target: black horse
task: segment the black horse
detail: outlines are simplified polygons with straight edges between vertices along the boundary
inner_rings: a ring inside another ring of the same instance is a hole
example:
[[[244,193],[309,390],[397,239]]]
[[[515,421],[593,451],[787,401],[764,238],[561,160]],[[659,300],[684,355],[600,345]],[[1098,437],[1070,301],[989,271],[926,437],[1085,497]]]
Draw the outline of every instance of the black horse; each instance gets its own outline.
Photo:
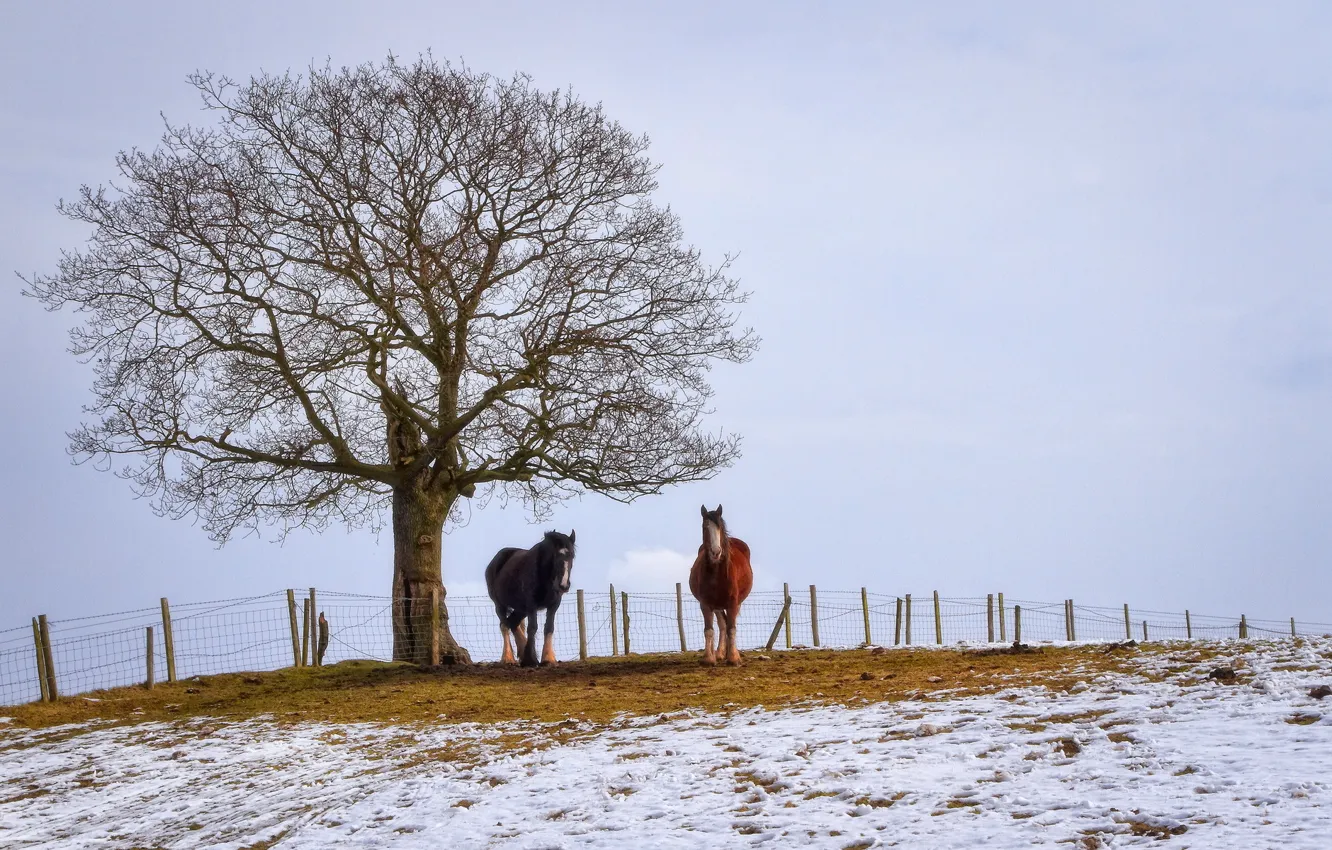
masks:
[[[541,541],[530,549],[503,548],[494,556],[484,572],[489,595],[495,604],[504,641],[502,662],[513,663],[515,659],[508,637],[512,630],[522,666],[537,666],[535,639],[538,611],[545,609],[544,645],[540,663],[547,664],[556,662],[553,646],[554,619],[564,593],[568,592],[575,551],[575,531],[567,535],[554,531],[545,532]],[[524,618],[528,621],[525,634],[521,627]]]

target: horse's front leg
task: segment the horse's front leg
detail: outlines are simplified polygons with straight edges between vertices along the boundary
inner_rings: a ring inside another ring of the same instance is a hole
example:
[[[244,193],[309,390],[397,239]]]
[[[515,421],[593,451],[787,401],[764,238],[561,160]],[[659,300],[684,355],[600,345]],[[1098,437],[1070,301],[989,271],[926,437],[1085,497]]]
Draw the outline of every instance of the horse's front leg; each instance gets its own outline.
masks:
[[[740,666],[741,658],[736,641],[736,628],[739,610],[738,603],[726,609],[724,627],[727,638],[726,659],[727,663],[733,666]]]
[[[522,629],[522,615],[511,611],[501,621],[501,629],[504,639],[504,650],[500,662],[509,664],[518,663],[514,652],[510,647],[509,636],[513,635],[513,640],[518,657],[522,655],[525,641]]]
[[[716,657],[714,651],[714,640],[715,634],[713,625],[714,621],[714,609],[704,603],[700,603],[704,624],[705,647],[702,658],[702,663],[710,666],[716,664]]]
[[[521,654],[521,666],[530,667],[539,666],[535,647],[535,637],[538,624],[538,612],[534,610],[528,615],[526,637]]]
[[[541,665],[552,664],[558,662],[553,647],[553,636],[555,625],[555,616],[560,603],[558,599],[547,608],[544,630],[544,639],[541,660]]]

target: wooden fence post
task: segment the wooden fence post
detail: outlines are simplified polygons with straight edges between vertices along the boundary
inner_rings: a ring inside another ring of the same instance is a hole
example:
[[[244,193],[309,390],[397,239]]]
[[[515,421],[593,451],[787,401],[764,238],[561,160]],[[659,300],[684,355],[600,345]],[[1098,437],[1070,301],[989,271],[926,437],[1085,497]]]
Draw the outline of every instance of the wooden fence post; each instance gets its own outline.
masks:
[[[1242,614],[1240,619],[1239,628],[1239,639],[1247,639],[1248,635],[1246,616]]]
[[[994,594],[987,594],[987,643],[993,643],[995,639],[994,604]]]
[[[316,593],[316,589],[312,586],[309,590],[310,624],[311,662],[312,666],[321,666],[321,660],[317,648],[318,636],[317,638],[318,626],[317,621],[318,613]]]
[[[613,657],[618,655],[618,643],[617,600],[613,583],[610,586],[610,614],[611,654]]]
[[[588,657],[585,613],[584,602],[584,592],[581,588],[576,591],[577,616],[579,635],[579,656],[581,661],[586,661]]]
[[[38,616],[39,629],[47,686],[48,700],[54,703],[58,698],[57,677],[54,662],[53,651],[47,618],[44,613]]]
[[[791,605],[791,600],[788,594],[784,601],[782,610],[774,624],[772,631],[765,647],[765,651],[771,651],[775,643],[782,626],[789,618],[789,609]]]
[[[1015,644],[1021,644],[1021,623],[1020,614],[1021,610],[1020,605],[1014,605],[1014,626]]]
[[[1123,607],[1126,641],[1132,639],[1130,613],[1129,605],[1126,602]]]
[[[1144,643],[1148,641],[1148,621],[1144,620],[1142,623],[1143,641]]]
[[[35,616],[32,620],[32,626],[34,642],[37,674],[39,683],[40,701],[45,702],[50,701],[48,687],[43,646],[38,623],[38,619]]]
[[[905,625],[905,642],[908,646],[912,644],[912,594],[905,594],[905,615],[904,619]]]
[[[933,591],[933,601],[935,628],[936,644],[943,645],[940,603],[938,591]]]
[[[1188,639],[1192,639],[1192,635],[1190,611],[1187,608],[1185,612],[1186,630],[1186,636]]]
[[[435,667],[439,666],[441,662],[440,640],[441,620],[440,587],[431,587],[431,601],[429,631],[429,652],[428,659],[430,666]]]
[[[627,657],[630,653],[630,619],[627,592],[621,592],[623,627],[624,655]]]
[[[792,648],[792,635],[790,610],[791,606],[791,598],[789,588],[789,584],[784,582],[783,584],[784,606],[783,604],[784,616],[785,646],[788,650]]]
[[[1000,591],[997,595],[998,604],[999,630],[1000,641],[1006,643],[1007,639],[1006,616],[1004,600],[1004,594]]]
[[[865,645],[868,646],[872,644],[871,633],[870,612],[866,588],[862,586],[861,591],[862,609],[864,621],[864,625]]]
[[[289,612],[290,633],[294,663],[294,667],[300,667],[302,661],[294,591],[293,589],[287,588],[287,597]]]
[[[154,652],[153,629],[152,625],[146,628],[146,670],[145,689],[152,689],[154,685]]]
[[[811,629],[813,645],[818,648],[820,644],[818,621],[816,586],[811,584],[809,590],[810,590],[811,618]]]
[[[894,625],[894,645],[900,645],[902,636],[903,605],[903,601],[901,597],[896,598]]]
[[[166,665],[167,669],[167,683],[175,683],[177,676],[174,649],[173,631],[168,599],[163,596],[160,600]]]
[[[683,607],[682,584],[677,581],[676,586],[677,618],[677,622],[679,635],[680,647],[681,652],[687,652],[686,636],[683,615]]]
[[[1291,628],[1291,633],[1292,637],[1297,637],[1297,633],[1295,619],[1293,616],[1290,620]]]
[[[1076,617],[1074,601],[1070,598],[1068,601],[1068,617],[1069,639],[1072,642],[1076,642]]]
[[[306,597],[302,602],[301,641],[301,666],[310,666],[310,653],[312,636],[310,602]]]

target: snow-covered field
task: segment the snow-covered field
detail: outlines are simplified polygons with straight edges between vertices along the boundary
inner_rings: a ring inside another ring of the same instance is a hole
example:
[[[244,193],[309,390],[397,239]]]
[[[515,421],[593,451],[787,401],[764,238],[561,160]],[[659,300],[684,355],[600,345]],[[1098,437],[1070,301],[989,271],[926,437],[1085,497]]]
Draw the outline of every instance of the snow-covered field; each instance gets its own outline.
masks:
[[[0,726],[0,847],[221,848],[710,847],[774,846],[957,848],[1062,844],[1076,848],[1144,846],[1267,848],[1332,848],[1332,697],[1319,703],[1308,690],[1332,680],[1332,640],[1212,645],[1221,654],[1204,662],[1196,660],[1197,643],[1141,654],[1137,674],[1095,674],[1068,694],[1027,685],[983,696],[953,697],[943,691],[896,703],[630,717],[601,728],[570,722],[540,726],[451,724],[445,716],[429,727],[196,721],[99,729],[24,731]],[[1225,664],[1240,670],[1235,682],[1209,680],[1206,673]]]

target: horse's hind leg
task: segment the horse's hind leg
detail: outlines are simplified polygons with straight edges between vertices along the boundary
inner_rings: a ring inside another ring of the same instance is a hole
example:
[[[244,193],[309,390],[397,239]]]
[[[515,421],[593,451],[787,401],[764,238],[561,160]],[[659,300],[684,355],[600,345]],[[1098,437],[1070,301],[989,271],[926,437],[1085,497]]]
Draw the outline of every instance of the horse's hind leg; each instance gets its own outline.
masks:
[[[520,654],[521,658],[520,666],[531,667],[539,666],[535,646],[536,642],[535,637],[538,625],[537,616],[538,612],[534,610],[529,614],[527,622],[527,629],[523,648]]]
[[[513,632],[517,655],[522,655],[527,640],[527,637],[524,625],[520,617],[520,622],[515,625],[512,630]]]
[[[703,603],[700,603],[704,624],[705,647],[701,661],[706,665],[715,665],[716,661],[714,650],[714,609]]]
[[[511,628],[508,621],[509,615],[507,608],[501,606],[497,606],[496,611],[500,621],[500,629],[503,641],[503,649],[501,657],[501,663],[510,664],[517,662],[510,644],[510,634]]]
[[[522,620],[522,614],[510,612],[501,621],[501,630],[504,637],[504,652],[501,659],[502,663],[512,664],[517,662],[515,651],[517,656],[522,655],[525,642],[521,624]],[[515,649],[510,650],[509,639],[511,633]]]
[[[500,625],[500,629],[503,639],[503,649],[501,659],[501,663],[508,664],[512,664],[516,661],[510,641],[510,631],[505,621],[501,620]]]

